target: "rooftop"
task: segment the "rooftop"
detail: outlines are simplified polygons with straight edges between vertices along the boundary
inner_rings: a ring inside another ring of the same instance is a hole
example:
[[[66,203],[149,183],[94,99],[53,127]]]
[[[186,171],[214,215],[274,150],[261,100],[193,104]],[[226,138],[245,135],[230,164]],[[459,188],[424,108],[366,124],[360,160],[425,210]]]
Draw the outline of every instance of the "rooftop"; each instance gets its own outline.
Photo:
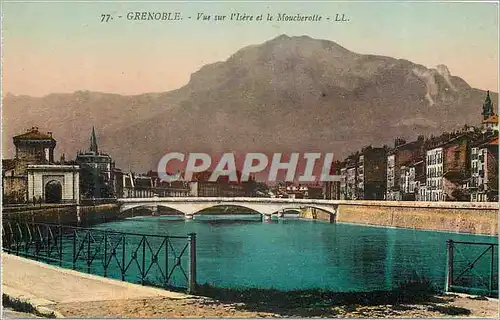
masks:
[[[493,123],[498,124],[498,115],[496,114],[494,114],[492,115],[486,119],[481,122],[483,123]]]
[[[499,137],[497,135],[496,137],[492,139],[481,145],[481,146],[485,147],[483,146],[498,146]]]
[[[29,170],[33,170],[52,171],[72,171],[79,170],[79,166],[77,165],[28,165],[27,168]]]
[[[108,154],[99,152],[100,153],[97,153],[93,151],[88,151],[84,152],[78,151],[77,153],[77,157],[80,158],[84,157],[91,158],[101,157],[104,158],[111,158]]]
[[[32,127],[31,129],[27,129],[27,132],[13,137],[14,140],[53,140],[55,141],[52,136],[52,132],[43,133],[39,131],[38,127]]]

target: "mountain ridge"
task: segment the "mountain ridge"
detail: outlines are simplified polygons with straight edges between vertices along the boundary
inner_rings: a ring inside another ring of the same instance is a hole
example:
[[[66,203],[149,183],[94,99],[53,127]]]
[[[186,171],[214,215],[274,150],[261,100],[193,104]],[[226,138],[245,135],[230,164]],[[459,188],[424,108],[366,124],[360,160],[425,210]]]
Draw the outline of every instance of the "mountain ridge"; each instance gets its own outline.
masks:
[[[262,43],[242,48],[225,60],[205,65],[191,75],[188,83],[180,88],[166,92],[125,95],[85,91],[63,94],[52,94],[42,97],[4,96],[4,149],[12,154],[12,136],[23,132],[28,127],[45,125],[46,131],[53,131],[58,144],[58,153],[65,153],[67,159],[78,150],[87,149],[91,126],[96,126],[101,149],[112,155],[124,169],[146,170],[154,167],[166,151],[247,151],[277,152],[306,151],[336,152],[340,158],[368,144],[378,145],[390,144],[394,137],[403,136],[410,139],[419,134],[433,134],[458,128],[465,124],[478,125],[485,91],[470,87],[465,80],[452,74],[444,64],[430,68],[402,59],[352,52],[332,41],[314,39],[307,36],[291,37],[281,35]],[[493,102],[497,100],[497,93],[492,93]]]

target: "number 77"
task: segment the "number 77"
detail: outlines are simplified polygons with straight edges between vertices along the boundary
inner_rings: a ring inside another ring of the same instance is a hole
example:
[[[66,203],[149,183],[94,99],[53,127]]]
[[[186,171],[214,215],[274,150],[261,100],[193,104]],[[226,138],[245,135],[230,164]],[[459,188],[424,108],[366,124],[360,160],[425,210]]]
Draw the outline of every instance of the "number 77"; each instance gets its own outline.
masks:
[[[111,15],[109,14],[101,14],[101,22],[109,22],[109,21],[111,17]]]

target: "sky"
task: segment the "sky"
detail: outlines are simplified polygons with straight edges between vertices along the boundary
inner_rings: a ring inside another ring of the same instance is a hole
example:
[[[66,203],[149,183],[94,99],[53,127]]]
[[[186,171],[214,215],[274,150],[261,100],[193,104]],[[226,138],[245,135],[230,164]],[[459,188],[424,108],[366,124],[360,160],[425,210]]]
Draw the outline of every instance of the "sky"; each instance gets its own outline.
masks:
[[[314,38],[334,41],[352,51],[367,54],[376,54],[406,59],[430,68],[444,63],[453,75],[459,76],[476,88],[498,91],[498,3],[428,2],[385,2],[381,3],[309,2],[146,2],[15,2],[3,1],[3,94],[42,96],[47,94],[87,90],[131,95],[147,92],[162,92],[179,88],[188,82],[191,74],[206,64],[223,61],[243,47],[262,43],[282,34],[293,36],[307,35]],[[197,13],[225,15],[236,13],[252,15],[266,14],[317,14],[323,16],[322,22],[239,21],[196,21]],[[140,21],[126,20],[127,13],[136,12],[180,12],[183,19],[179,21]],[[348,22],[337,23],[325,20],[327,16],[334,18],[336,14],[344,14]],[[101,22],[102,14],[110,14],[114,19],[107,22]]]

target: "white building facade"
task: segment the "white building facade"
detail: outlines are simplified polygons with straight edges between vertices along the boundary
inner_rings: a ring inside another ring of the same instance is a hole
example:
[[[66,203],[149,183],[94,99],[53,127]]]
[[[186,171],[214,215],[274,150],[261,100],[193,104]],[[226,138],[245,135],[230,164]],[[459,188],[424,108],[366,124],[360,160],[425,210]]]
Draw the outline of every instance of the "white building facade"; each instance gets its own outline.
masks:
[[[445,195],[443,189],[443,165],[444,161],[443,152],[443,147],[431,149],[426,152],[426,192],[425,201],[445,201]]]
[[[364,197],[365,192],[364,187],[365,183],[364,174],[364,155],[360,155],[359,157],[356,175],[356,185],[357,185],[355,193],[356,195],[356,199],[362,200]]]
[[[74,203],[78,204],[80,201],[79,180],[79,167],[74,165],[27,165],[28,185],[28,202],[41,201],[45,203]]]
[[[471,178],[469,182],[468,188],[471,190],[470,199],[471,202],[481,202],[488,201],[488,184],[489,180],[488,173],[488,148],[475,147],[471,149]],[[491,161],[495,161],[492,157]]]
[[[417,184],[415,180],[416,175],[415,168],[414,166],[402,166],[401,168],[400,189],[402,193],[407,195],[411,194],[415,194],[415,190],[419,190]]]
[[[347,189],[347,169],[345,168],[341,168],[340,173],[340,198],[341,200],[345,200],[346,199]]]
[[[401,200],[400,191],[396,190],[395,175],[395,164],[396,158],[395,154],[392,154],[387,157],[387,175],[386,173],[387,179],[386,196],[386,200],[393,201],[397,201]]]

